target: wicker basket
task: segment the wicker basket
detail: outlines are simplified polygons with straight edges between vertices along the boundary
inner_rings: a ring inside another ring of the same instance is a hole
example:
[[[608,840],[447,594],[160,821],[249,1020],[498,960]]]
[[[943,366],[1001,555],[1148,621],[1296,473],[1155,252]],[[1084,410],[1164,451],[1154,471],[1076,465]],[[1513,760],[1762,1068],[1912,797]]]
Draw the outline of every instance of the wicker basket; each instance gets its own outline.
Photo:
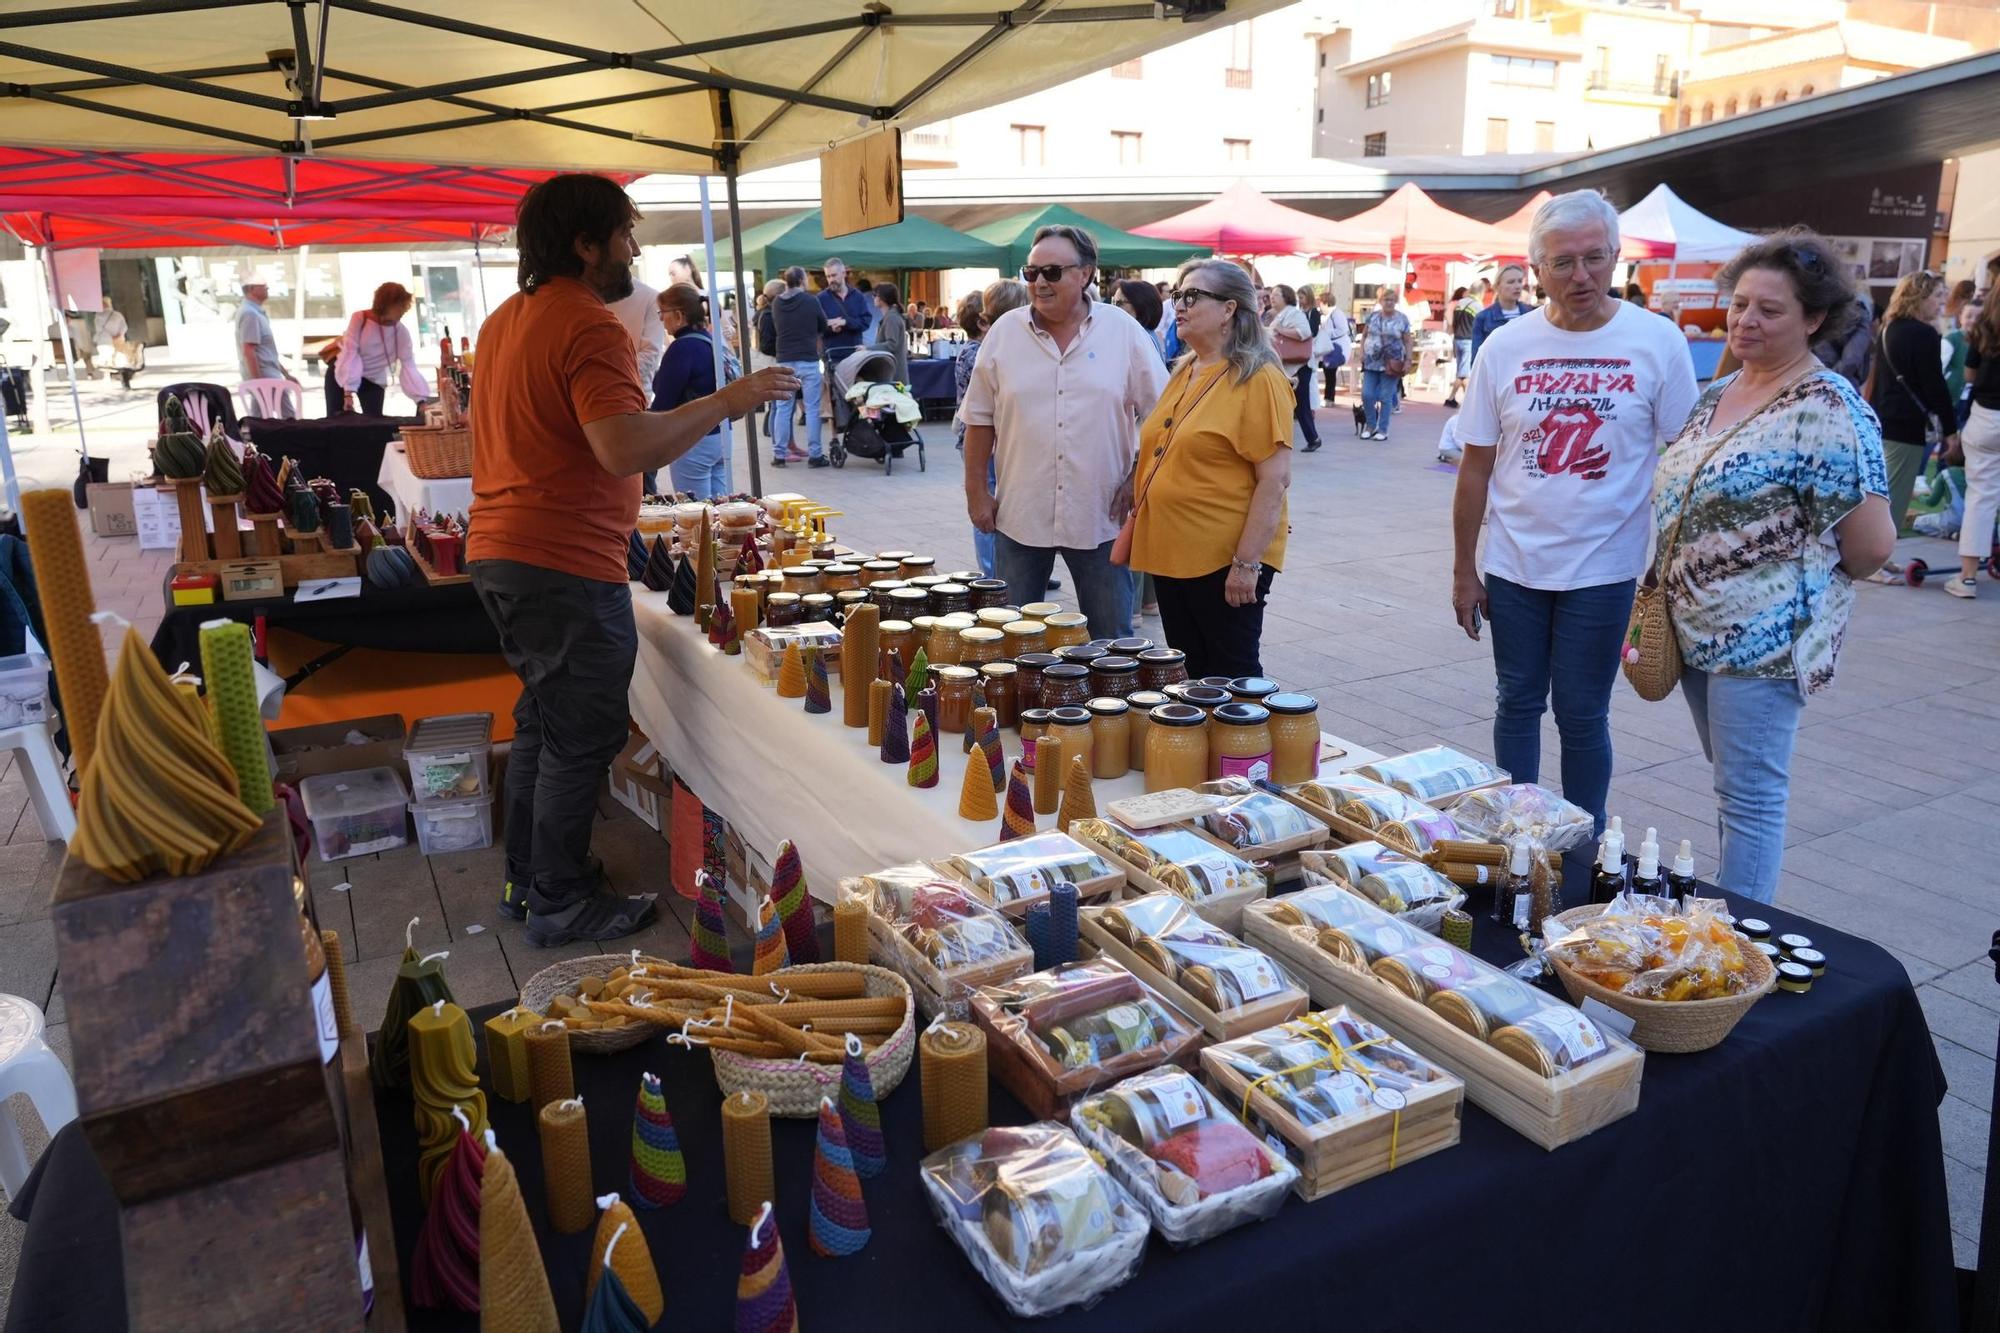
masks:
[[[456,428],[405,427],[401,434],[410,471],[419,479],[436,480],[468,477],[472,476],[473,438],[471,429],[469,425]]]
[[[631,965],[629,953],[580,957],[555,963],[534,974],[522,988],[519,1003],[537,1013],[546,1014],[551,1000],[557,993],[572,992],[585,975],[608,977],[615,968]],[[597,1055],[613,1054],[639,1045],[660,1029],[649,1023],[630,1021],[623,1027],[604,1029],[570,1029],[570,1044],[573,1052]]]
[[[1621,672],[1642,699],[1651,702],[1663,701],[1672,694],[1680,679],[1683,663],[1664,588],[1644,583],[1638,588],[1630,616],[1625,647],[1621,649]],[[1625,648],[1636,650],[1637,660],[1632,660],[1624,655]]]
[[[1745,1013],[1775,985],[1776,970],[1760,951],[1745,949],[1746,969],[1755,984],[1739,994],[1711,1000],[1664,1001],[1635,998],[1611,989],[1578,974],[1551,953],[1549,960],[1572,1000],[1579,1004],[1592,997],[1635,1021],[1630,1040],[1647,1051],[1667,1053],[1692,1053],[1710,1049],[1722,1042]],[[1590,904],[1567,910],[1555,918],[1566,926],[1575,926],[1605,910],[1601,904]]]
[[[716,1080],[725,1097],[740,1091],[757,1091],[767,1096],[771,1115],[800,1118],[817,1116],[822,1097],[838,1096],[842,1077],[841,1066],[797,1059],[773,1060],[717,1050],[711,1053]],[[764,978],[782,985],[785,975],[847,971],[862,973],[867,996],[900,996],[905,1004],[904,1016],[894,1033],[865,1058],[877,1100],[887,1097],[907,1074],[916,1048],[913,995],[909,984],[890,970],[870,965],[830,963],[803,965],[768,974]]]

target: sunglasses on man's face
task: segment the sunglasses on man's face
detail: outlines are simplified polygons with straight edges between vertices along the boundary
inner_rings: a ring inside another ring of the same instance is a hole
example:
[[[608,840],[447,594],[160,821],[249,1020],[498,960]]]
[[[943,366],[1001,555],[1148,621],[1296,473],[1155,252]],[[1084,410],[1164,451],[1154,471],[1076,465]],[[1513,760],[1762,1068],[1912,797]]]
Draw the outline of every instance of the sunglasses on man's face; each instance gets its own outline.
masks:
[[[1053,264],[1033,265],[1023,265],[1019,272],[1023,282],[1041,281],[1052,284],[1059,282],[1066,271],[1082,267],[1082,264]]]

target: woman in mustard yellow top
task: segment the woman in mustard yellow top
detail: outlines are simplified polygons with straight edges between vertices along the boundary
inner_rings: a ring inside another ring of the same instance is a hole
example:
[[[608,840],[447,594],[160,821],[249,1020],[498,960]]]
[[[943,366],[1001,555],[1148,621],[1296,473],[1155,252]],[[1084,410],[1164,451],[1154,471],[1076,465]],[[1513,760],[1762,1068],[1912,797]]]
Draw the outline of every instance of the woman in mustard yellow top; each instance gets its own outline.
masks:
[[[1131,567],[1154,575],[1165,638],[1185,653],[1189,675],[1261,675],[1260,646],[1264,601],[1284,554],[1294,401],[1293,390],[1258,319],[1255,288],[1245,270],[1226,260],[1196,260],[1181,266],[1172,296],[1179,341],[1192,351],[1178,362],[1157,406],[1144,424],[1135,470],[1136,513]]]

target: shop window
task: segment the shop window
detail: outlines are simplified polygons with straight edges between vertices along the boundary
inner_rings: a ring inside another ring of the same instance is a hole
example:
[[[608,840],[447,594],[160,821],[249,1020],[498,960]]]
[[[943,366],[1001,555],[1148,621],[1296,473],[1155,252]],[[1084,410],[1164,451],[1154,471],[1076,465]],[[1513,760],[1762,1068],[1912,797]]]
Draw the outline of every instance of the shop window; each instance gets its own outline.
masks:
[[[1386,157],[1386,133],[1379,132],[1364,135],[1364,157]]]
[[[1510,132],[1510,122],[1503,118],[1489,118],[1486,123],[1484,152],[1491,154],[1503,154],[1508,151]]]
[[[1138,165],[1142,160],[1142,136],[1141,132],[1125,131],[1112,131],[1118,164],[1122,166]]]
[[[1016,147],[1017,165],[1025,167],[1039,167],[1045,165],[1045,126],[1016,124],[1011,127]]]

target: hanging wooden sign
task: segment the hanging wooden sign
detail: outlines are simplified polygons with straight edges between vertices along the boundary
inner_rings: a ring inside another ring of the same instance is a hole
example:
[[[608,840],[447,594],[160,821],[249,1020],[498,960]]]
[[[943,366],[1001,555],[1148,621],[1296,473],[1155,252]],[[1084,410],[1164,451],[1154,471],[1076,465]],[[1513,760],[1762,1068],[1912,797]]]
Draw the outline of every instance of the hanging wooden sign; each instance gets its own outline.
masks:
[[[890,127],[839,143],[820,154],[823,235],[830,239],[878,227],[896,224],[904,219],[903,171],[900,129]]]

